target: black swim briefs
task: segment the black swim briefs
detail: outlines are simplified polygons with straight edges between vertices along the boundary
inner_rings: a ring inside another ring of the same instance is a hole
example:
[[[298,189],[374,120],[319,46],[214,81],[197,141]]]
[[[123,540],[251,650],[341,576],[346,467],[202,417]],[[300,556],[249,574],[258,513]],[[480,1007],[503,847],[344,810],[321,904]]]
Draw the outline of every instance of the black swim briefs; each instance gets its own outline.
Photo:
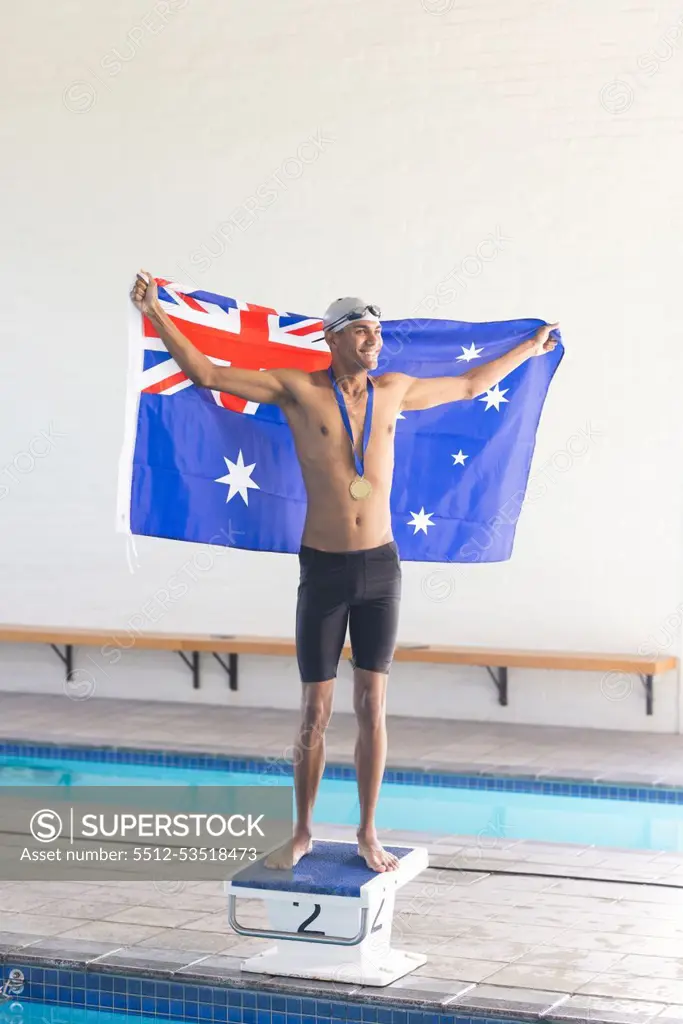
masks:
[[[296,619],[296,646],[301,680],[305,684],[335,679],[348,624],[354,667],[387,674],[393,658],[397,631],[401,588],[401,568],[397,545],[393,541],[377,548],[348,552],[327,552],[303,546],[299,552],[300,570]]]

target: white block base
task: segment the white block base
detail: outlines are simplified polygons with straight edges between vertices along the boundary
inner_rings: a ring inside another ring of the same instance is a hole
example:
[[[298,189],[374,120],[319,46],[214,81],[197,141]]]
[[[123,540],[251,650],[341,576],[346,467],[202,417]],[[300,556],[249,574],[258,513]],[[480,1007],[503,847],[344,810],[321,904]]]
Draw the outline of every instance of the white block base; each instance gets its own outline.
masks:
[[[392,983],[426,963],[427,957],[421,954],[391,949],[383,954],[375,956],[362,956],[357,960],[348,947],[333,945],[324,948],[329,954],[329,963],[320,957],[321,947],[316,948],[316,962],[309,965],[301,964],[305,957],[302,953],[301,943],[290,943],[295,949],[288,949],[285,941],[244,961],[241,965],[242,970],[254,973],[277,975],[382,987]],[[345,954],[350,958],[343,963]]]

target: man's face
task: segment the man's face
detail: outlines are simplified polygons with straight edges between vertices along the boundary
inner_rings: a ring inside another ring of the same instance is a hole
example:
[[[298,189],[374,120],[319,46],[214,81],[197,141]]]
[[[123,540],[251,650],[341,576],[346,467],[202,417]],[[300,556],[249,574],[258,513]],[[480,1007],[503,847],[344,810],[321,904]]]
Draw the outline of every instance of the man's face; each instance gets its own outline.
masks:
[[[329,333],[327,337],[330,345],[349,366],[356,365],[359,369],[372,370],[377,367],[379,355],[382,347],[381,324],[371,320],[356,320],[346,325],[341,331]]]

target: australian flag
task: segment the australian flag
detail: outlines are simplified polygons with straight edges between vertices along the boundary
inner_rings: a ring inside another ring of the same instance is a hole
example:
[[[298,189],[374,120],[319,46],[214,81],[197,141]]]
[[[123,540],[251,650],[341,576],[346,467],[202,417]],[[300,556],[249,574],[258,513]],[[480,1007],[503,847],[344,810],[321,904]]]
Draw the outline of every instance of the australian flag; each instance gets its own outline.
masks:
[[[148,320],[131,307],[130,348],[126,426],[119,473],[118,527],[133,534],[278,552],[299,551],[306,510],[306,496],[289,426],[281,410],[194,386],[173,360]],[[500,561],[509,559],[527,483],[539,421],[549,385],[564,353],[561,342],[551,353],[527,361],[497,385],[475,399],[399,414],[395,434],[395,466],[391,503],[393,532],[403,560],[446,562]],[[156,279],[163,308],[183,333],[214,363],[258,370],[291,367],[313,372],[331,364],[320,317],[285,313],[202,290],[189,290],[164,279]],[[384,345],[376,375],[392,371],[419,377],[454,376],[497,358],[532,335],[545,321],[533,319],[474,324],[434,319],[382,321]]]

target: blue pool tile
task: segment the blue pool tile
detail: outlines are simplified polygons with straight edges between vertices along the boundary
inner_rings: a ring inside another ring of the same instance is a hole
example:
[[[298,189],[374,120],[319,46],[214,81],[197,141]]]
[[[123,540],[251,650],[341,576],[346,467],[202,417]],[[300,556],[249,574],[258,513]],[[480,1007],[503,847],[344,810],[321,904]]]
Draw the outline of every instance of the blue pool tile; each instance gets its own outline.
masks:
[[[170,999],[170,1012],[171,1016],[178,1018],[182,1017],[184,1010],[184,1004],[182,1000],[174,999]]]
[[[386,769],[384,780],[406,785],[491,790],[514,792],[565,795],[603,799],[683,805],[683,788],[657,786],[641,787],[603,783],[589,783],[557,779],[500,778],[482,776]],[[185,768],[199,768],[247,773],[264,773],[268,767],[263,760],[229,758],[197,752],[184,754],[177,751],[149,751],[62,746],[58,745],[15,743],[0,743],[0,755],[46,760],[71,759],[82,762],[100,762],[137,765],[149,765]],[[354,768],[347,765],[326,765],[325,774],[328,778],[351,780],[355,778]],[[284,762],[277,766],[288,775],[292,774],[292,765]]]

